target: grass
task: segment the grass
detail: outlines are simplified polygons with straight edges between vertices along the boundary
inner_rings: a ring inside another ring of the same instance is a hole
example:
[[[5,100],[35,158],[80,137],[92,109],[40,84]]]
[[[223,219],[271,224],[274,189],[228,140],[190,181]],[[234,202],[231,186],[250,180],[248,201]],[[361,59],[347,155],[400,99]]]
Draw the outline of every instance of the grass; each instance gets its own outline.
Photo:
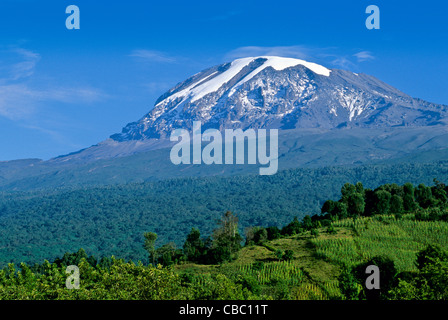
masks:
[[[219,266],[209,265],[183,264],[176,267],[179,272],[189,272],[197,274],[215,274],[222,273],[231,277],[244,276],[256,279],[263,294],[274,296],[277,300],[280,290],[287,291],[289,299],[309,300],[332,299],[340,298],[338,278],[342,265],[353,265],[366,261],[374,256],[383,255],[393,259],[398,271],[410,271],[415,270],[415,263],[416,253],[430,243],[436,243],[448,250],[448,223],[440,222],[414,221],[412,215],[404,215],[402,219],[397,219],[393,216],[380,216],[359,218],[355,220],[347,219],[333,222],[336,232],[332,234],[328,233],[326,228],[320,228],[318,237],[312,237],[309,231],[301,234],[282,238],[266,242],[265,246],[256,245],[244,247],[240,252],[236,260]],[[275,255],[275,250],[293,250],[293,260],[287,261],[280,261]],[[257,262],[261,262],[258,267],[253,264]]]
[[[302,300],[315,299],[327,299],[340,296],[336,277],[340,271],[340,267],[317,257],[315,249],[311,243],[312,236],[308,233],[283,238],[267,242],[270,248],[284,251],[293,250],[293,259],[289,261],[279,261],[272,250],[268,249],[264,246],[255,245],[245,247],[240,251],[236,260],[219,266],[213,265],[200,265],[189,263],[175,266],[180,273],[201,274],[215,274],[222,273],[232,277],[240,275],[256,279],[261,288],[262,295],[275,295],[281,286],[288,286],[289,298]],[[257,270],[254,266],[257,261],[262,263],[262,270]],[[339,236],[344,236],[347,230],[341,230]],[[320,237],[326,237],[325,232],[322,228]]]
[[[312,240],[313,245],[315,246],[317,255],[321,258],[332,263],[341,264],[353,265],[357,263],[364,262],[373,257],[381,255],[386,256],[394,260],[396,267],[399,272],[404,271],[416,271],[415,263],[416,253],[424,248],[429,244],[439,244],[443,249],[448,249],[448,223],[440,221],[416,221],[411,219],[412,215],[405,215],[402,219],[397,219],[393,216],[380,216],[359,218],[354,221],[350,219],[335,222],[333,225],[338,229],[345,229],[347,234],[351,228],[352,236],[348,235],[344,237],[337,236],[324,238],[320,237]]]

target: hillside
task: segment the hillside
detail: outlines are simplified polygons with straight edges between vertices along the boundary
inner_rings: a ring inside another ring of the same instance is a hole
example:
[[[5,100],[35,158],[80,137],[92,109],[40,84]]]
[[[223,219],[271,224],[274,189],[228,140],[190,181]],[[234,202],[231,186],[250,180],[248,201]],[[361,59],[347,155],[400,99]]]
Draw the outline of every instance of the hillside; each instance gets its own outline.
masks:
[[[262,176],[256,175],[178,179],[113,186],[52,189],[29,192],[0,192],[0,265],[10,262],[40,262],[44,259],[51,259],[82,247],[96,256],[107,256],[114,255],[135,261],[147,259],[141,244],[143,232],[153,231],[159,234],[159,243],[175,242],[179,247],[192,226],[200,228],[204,234],[211,234],[215,221],[228,209],[239,216],[241,229],[254,225],[279,227],[291,221],[295,216],[302,218],[307,214],[312,215],[317,214],[326,200],[337,198],[344,182],[362,182],[366,188],[375,188],[382,184],[394,182],[400,184],[407,182],[431,185],[434,178],[448,182],[448,162],[437,162],[424,164],[405,164],[350,167],[330,167],[311,169],[293,169],[281,171],[273,176]]]
[[[68,254],[51,265],[47,263],[34,270],[42,270],[45,275],[39,276],[22,265],[22,271],[27,270],[26,278],[16,283],[0,272],[0,299],[12,299],[33,294],[34,299],[113,299],[195,299],[206,300],[229,299],[233,300],[248,299],[305,300],[354,299],[359,297],[348,297],[346,288],[350,286],[359,292],[363,292],[363,283],[346,283],[345,270],[355,270],[357,266],[379,256],[392,261],[395,266],[394,281],[391,285],[390,292],[380,291],[390,298],[394,297],[408,299],[413,297],[405,295],[412,291],[403,291],[399,284],[419,276],[417,257],[428,245],[437,245],[448,253],[448,223],[444,221],[418,221],[413,214],[407,214],[398,218],[390,215],[379,215],[372,217],[349,218],[336,221],[327,226],[291,235],[284,235],[274,240],[267,240],[260,244],[246,244],[237,255],[235,260],[217,265],[208,265],[185,262],[166,268],[157,268],[115,260],[110,260],[109,264],[103,260],[97,265],[81,251],[69,258]],[[81,290],[65,290],[62,278],[65,263],[75,264],[81,266]],[[289,250],[289,258],[284,257]],[[4,296],[6,288],[9,296]],[[44,287],[32,284],[41,283]],[[38,283],[35,277],[41,277]],[[423,295],[418,299],[426,299]],[[115,279],[112,284],[109,279]],[[61,279],[56,281],[50,279]]]

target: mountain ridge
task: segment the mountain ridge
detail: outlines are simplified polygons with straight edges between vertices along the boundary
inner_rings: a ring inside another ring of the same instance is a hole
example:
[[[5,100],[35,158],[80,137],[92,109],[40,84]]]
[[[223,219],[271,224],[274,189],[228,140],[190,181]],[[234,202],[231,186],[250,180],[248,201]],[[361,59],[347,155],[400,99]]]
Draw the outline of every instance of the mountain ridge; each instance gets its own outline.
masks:
[[[166,139],[173,129],[183,128],[190,129],[192,121],[202,121],[204,130],[210,128],[222,130],[226,128],[275,128],[280,129],[358,127],[425,126],[445,123],[448,112],[448,107],[413,98],[372,76],[336,69],[328,69],[322,66],[297,59],[266,56],[239,59],[207,69],[180,83],[157,99],[154,108],[138,121],[130,123],[124,127],[121,133],[112,135],[111,139],[119,141],[154,139]]]
[[[176,143],[169,140],[170,131],[175,128],[191,129],[193,121],[201,121],[202,129],[271,128],[279,129],[279,170],[302,167],[317,167],[367,164],[380,161],[399,161],[406,158],[421,162],[445,160],[448,153],[448,128],[446,124],[448,106],[432,103],[412,97],[369,75],[342,70],[330,69],[298,60],[249,57],[232,73],[234,77],[222,76],[228,81],[211,84],[206,84],[231,69],[231,63],[215,66],[200,72],[175,86],[156,101],[155,107],[139,120],[124,127],[122,133],[81,150],[47,160],[32,159],[0,162],[0,185],[2,189],[53,187],[61,185],[123,183],[190,176],[230,175],[254,173],[258,166],[206,166],[176,166],[170,162],[170,147]]]

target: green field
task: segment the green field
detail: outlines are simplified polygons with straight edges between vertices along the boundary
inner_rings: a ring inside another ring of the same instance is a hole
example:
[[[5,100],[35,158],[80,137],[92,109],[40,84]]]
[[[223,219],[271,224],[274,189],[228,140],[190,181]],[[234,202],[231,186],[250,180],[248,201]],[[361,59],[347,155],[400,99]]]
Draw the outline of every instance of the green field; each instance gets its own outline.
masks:
[[[189,264],[176,266],[176,270],[181,273],[216,274],[222,273],[235,278],[239,276],[250,276],[255,278],[261,287],[261,292],[267,295],[278,294],[278,284],[282,283],[288,287],[288,299],[341,299],[341,294],[338,287],[338,278],[342,265],[354,266],[367,261],[373,257],[382,255],[392,258],[399,272],[416,270],[416,254],[428,244],[439,244],[443,249],[448,250],[448,223],[439,221],[415,221],[412,213],[397,219],[393,216],[362,217],[355,220],[351,218],[338,221],[332,223],[336,230],[336,234],[329,234],[326,227],[318,229],[319,233],[317,237],[310,236],[310,232],[271,241],[266,244],[271,250],[263,246],[250,246],[243,248],[235,261],[219,266],[208,266]],[[271,249],[290,250],[294,251],[294,258],[290,261],[277,261]],[[255,262],[264,262],[261,270],[254,269]]]

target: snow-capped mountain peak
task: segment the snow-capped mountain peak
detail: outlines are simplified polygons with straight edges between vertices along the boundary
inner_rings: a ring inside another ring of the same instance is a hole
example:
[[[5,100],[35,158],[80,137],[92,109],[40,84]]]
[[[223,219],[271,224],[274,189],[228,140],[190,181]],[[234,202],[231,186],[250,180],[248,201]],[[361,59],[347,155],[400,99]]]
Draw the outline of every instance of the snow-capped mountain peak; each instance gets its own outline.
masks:
[[[317,64],[298,59],[273,56],[260,56],[258,57],[251,57],[238,59],[231,62],[227,70],[221,73],[215,72],[196,82],[184,89],[171,95],[162,101],[158,102],[156,106],[173,101],[177,99],[190,97],[190,101],[194,102],[202,98],[206,95],[215,92],[225,84],[231,80],[241,72],[243,68],[247,67],[256,60],[264,60],[261,65],[246,76],[231,89],[230,95],[234,93],[237,87],[251,79],[257,74],[269,66],[278,71],[291,67],[302,65],[306,67],[317,74],[328,76],[330,75],[331,70]]]
[[[185,81],[180,83],[160,97],[151,111],[137,122],[130,123],[123,129],[122,133],[111,136],[112,140],[121,141],[168,137],[173,129],[180,128],[191,129],[192,121],[202,121],[203,129],[210,128],[222,129],[227,128],[276,128],[280,129],[303,128],[328,128],[346,127],[413,126],[426,125],[441,122],[448,109],[420,100],[414,99],[373,77],[348,71],[327,68],[318,64],[298,59],[272,56],[260,56],[243,58],[207,69],[194,75]]]

